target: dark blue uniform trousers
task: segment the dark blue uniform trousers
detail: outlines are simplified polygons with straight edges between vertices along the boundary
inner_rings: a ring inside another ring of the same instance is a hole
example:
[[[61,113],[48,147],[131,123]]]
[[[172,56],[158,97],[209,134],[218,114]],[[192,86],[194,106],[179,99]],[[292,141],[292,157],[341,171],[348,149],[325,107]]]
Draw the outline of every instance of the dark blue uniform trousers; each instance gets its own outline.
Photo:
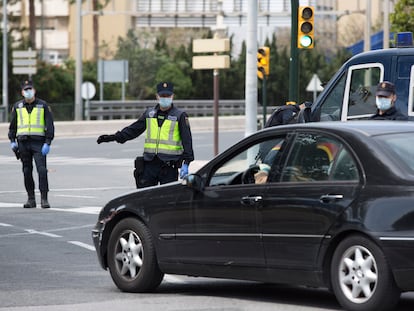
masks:
[[[34,195],[35,185],[33,177],[33,159],[35,162],[37,171],[39,178],[39,188],[40,192],[49,192],[46,160],[46,156],[42,155],[41,151],[43,144],[43,140],[35,140],[28,138],[30,139],[18,141],[19,150],[21,158],[23,168],[24,180],[25,187],[27,192],[30,196]]]
[[[144,167],[143,172],[136,187],[140,188],[157,185],[159,184],[163,184],[178,180],[178,170],[176,165],[169,165],[161,160],[157,157],[154,157],[154,159],[150,161],[144,161]]]

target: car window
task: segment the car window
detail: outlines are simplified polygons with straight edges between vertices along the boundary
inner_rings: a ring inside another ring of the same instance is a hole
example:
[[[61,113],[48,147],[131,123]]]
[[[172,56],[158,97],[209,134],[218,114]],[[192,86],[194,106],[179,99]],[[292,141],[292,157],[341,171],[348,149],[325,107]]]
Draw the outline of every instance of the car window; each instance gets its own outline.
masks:
[[[393,154],[395,159],[400,163],[404,165],[411,171],[411,175],[414,171],[414,135],[410,131],[406,133],[393,134],[377,136],[375,138],[380,141],[382,145],[388,149]]]
[[[359,175],[356,164],[348,150],[338,139],[316,134],[306,134],[298,134],[293,145],[285,166],[283,167],[281,175],[281,181],[286,182],[310,182],[332,180],[357,180]]]
[[[279,137],[275,138],[270,138],[263,141],[263,140],[245,149],[244,149],[233,155],[226,161],[214,170],[211,176],[209,184],[211,186],[226,185],[231,185],[244,183],[248,183],[247,179],[243,180],[248,170],[252,168],[251,177],[261,169],[259,167],[268,166],[269,170],[277,159],[277,155],[281,148],[285,139],[284,137]],[[254,178],[250,178],[250,184],[255,182]]]

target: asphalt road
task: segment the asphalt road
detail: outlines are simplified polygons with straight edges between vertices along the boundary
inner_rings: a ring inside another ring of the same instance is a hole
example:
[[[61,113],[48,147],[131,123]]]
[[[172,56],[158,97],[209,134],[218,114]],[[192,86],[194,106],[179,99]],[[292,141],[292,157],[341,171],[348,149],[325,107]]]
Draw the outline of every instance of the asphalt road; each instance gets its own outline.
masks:
[[[121,145],[114,143],[96,145],[96,137],[58,138],[52,145],[48,161],[51,209],[22,209],[22,203],[26,200],[20,163],[14,159],[7,140],[0,143],[0,310],[21,311],[111,310],[186,311],[251,311],[255,310],[266,311],[298,311],[341,310],[334,297],[328,290],[271,285],[249,282],[196,278],[167,275],[156,293],[140,294],[121,293],[113,284],[108,272],[100,268],[92,244],[91,231],[97,219],[97,214],[102,206],[114,196],[134,190],[132,167],[134,157],[142,152],[142,138]],[[212,132],[194,133],[196,161],[189,166],[192,171],[213,157]],[[220,152],[242,137],[244,133],[239,131],[220,133]],[[398,310],[406,311],[414,309],[414,294],[404,294]],[[38,202],[40,194],[36,193]]]

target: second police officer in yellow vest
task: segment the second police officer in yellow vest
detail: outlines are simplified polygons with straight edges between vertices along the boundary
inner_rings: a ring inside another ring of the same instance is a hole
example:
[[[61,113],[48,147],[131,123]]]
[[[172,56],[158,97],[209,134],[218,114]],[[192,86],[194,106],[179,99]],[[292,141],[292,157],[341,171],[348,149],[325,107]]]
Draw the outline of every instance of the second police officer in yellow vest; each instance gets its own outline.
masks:
[[[116,141],[119,143],[124,143],[137,137],[146,131],[144,147],[143,161],[136,161],[136,169],[134,173],[137,187],[140,188],[159,184],[163,184],[178,180],[178,170],[180,167],[180,179],[188,174],[188,166],[194,159],[192,143],[192,137],[187,114],[174,106],[173,101],[173,84],[169,82],[162,82],[157,85],[157,98],[158,104],[154,107],[146,109],[139,119],[130,125],[112,135],[102,135],[97,139],[97,143]]]
[[[14,104],[12,110],[8,136],[11,143],[11,147],[20,157],[23,166],[24,182],[28,197],[28,199],[23,208],[36,208],[35,191],[35,183],[33,177],[33,159],[38,173],[39,181],[39,188],[41,195],[41,208],[50,208],[47,195],[49,190],[47,166],[46,163],[46,156],[49,152],[51,143],[54,137],[54,123],[52,114],[47,104],[44,100],[35,97],[36,92],[31,81],[27,80],[22,83],[21,93],[24,99]]]

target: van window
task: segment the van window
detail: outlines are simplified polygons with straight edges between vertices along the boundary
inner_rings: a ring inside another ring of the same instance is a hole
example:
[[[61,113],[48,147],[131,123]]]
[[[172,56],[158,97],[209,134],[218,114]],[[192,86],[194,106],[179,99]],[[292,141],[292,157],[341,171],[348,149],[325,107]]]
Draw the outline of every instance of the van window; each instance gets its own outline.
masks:
[[[357,119],[366,118],[376,113],[375,94],[377,85],[381,80],[381,67],[363,67],[353,69],[350,74],[348,105],[348,119]]]
[[[339,121],[341,117],[342,105],[344,94],[346,77],[344,73],[336,85],[332,89],[325,99],[325,100],[321,106],[320,111],[320,121]]]

